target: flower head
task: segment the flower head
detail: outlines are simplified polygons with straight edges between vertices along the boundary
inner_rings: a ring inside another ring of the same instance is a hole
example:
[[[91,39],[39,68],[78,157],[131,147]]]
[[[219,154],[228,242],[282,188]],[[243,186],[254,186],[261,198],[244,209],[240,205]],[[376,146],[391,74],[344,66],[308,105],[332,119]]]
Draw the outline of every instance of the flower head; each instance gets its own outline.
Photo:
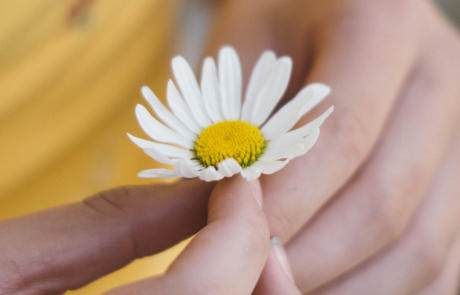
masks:
[[[240,61],[234,49],[228,46],[222,48],[219,53],[217,68],[213,59],[209,57],[204,60],[200,85],[195,77],[191,68],[184,58],[179,56],[172,59],[172,68],[180,92],[172,81],[168,81],[167,94],[168,110],[148,87],[143,86],[141,92],[154,111],[159,120],[153,117],[143,105],[138,104],[135,110],[136,116],[141,127],[154,141],[142,139],[128,134],[129,138],[147,154],[160,163],[172,165],[174,169],[153,169],[141,171],[137,176],[145,178],[155,178],[180,177],[191,178],[198,177],[206,181],[215,181],[239,173],[248,180],[256,179],[262,174],[271,174],[281,169],[293,158],[303,155],[314,145],[320,134],[319,127],[333,111],[331,107],[314,120],[298,128],[291,130],[298,121],[329,94],[330,88],[324,84],[316,83],[306,86],[298,94],[275,113],[271,115],[287,88],[293,63],[289,57],[277,58],[273,52],[269,51],[264,52],[256,64],[251,75],[243,104],[242,100],[242,77]]]

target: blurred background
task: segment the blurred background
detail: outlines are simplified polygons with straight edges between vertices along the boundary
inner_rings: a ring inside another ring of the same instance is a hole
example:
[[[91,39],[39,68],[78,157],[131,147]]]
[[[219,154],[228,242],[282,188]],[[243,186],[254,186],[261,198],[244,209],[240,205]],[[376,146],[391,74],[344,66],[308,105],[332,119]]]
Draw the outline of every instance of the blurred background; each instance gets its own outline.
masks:
[[[437,0],[440,6],[456,25],[460,27],[460,1],[456,0]]]
[[[58,0],[0,0],[0,88],[2,92],[0,102],[0,220],[79,200],[101,190],[127,184],[152,183],[152,180],[142,181],[135,176],[139,170],[151,167],[155,164],[126,139],[125,132],[143,136],[133,114],[135,104],[142,101],[138,89],[143,85],[149,85],[160,97],[164,97],[166,81],[169,77],[169,58],[179,52],[196,63],[201,56],[212,10],[209,0]],[[127,267],[82,289],[68,294],[95,294],[133,280],[161,273],[182,247],[184,243],[155,257],[138,260]],[[438,0],[439,4],[456,24],[460,26],[460,0]]]

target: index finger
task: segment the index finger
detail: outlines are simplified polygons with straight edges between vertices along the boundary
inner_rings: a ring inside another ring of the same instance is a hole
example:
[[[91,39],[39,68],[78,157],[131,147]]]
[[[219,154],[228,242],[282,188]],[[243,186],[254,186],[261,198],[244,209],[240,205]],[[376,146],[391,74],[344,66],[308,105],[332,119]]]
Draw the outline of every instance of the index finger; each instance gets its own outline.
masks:
[[[40,290],[44,293],[55,294],[80,287],[127,264],[133,260],[165,249],[195,233],[206,223],[206,205],[212,184],[195,181],[185,181],[172,186],[165,185],[126,187],[100,193],[84,202],[56,208],[18,218],[0,222],[0,294],[3,290],[8,294]]]

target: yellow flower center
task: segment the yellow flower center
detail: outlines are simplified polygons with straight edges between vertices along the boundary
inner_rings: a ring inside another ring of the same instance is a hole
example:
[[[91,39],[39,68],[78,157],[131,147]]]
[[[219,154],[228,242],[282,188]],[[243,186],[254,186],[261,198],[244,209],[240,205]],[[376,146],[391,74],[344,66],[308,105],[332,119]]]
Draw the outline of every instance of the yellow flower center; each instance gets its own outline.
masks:
[[[195,158],[199,163],[205,167],[213,166],[217,168],[219,163],[228,158],[233,158],[244,168],[253,164],[262,154],[266,146],[266,143],[259,128],[247,122],[235,120],[223,121],[209,126],[203,129],[195,143],[194,148]]]

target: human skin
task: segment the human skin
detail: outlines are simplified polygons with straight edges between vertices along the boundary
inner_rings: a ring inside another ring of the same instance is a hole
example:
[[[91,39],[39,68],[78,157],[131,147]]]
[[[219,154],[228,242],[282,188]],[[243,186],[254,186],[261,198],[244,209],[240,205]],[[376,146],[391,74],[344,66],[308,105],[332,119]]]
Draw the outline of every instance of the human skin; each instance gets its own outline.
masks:
[[[281,245],[270,246],[268,225],[261,206],[262,198],[259,182],[248,183],[239,176],[221,181],[211,192],[212,184],[204,185],[196,181],[181,182],[175,185],[163,185],[127,187],[99,193],[83,202],[60,207],[13,219],[0,222],[0,294],[61,294],[68,290],[75,289],[117,269],[137,258],[156,253],[196,232],[200,223],[206,224],[169,268],[165,274],[120,287],[106,293],[111,295],[140,294],[251,294],[263,270],[267,279],[268,295],[274,295],[281,290],[286,295],[301,295],[291,278],[292,274],[286,271],[284,259],[279,259],[279,254],[286,255]]]
[[[263,49],[271,48],[281,55],[288,54],[294,59],[293,86],[286,95],[287,99],[300,87],[311,82],[322,82],[331,85],[332,95],[299,125],[320,113],[329,105],[335,105],[335,112],[322,127],[319,141],[306,156],[293,160],[283,171],[261,178],[264,196],[264,211],[268,219],[272,235],[280,236],[284,240],[298,286],[304,294],[417,294],[439,276],[458,277],[458,268],[448,266],[460,262],[453,247],[459,234],[460,214],[460,147],[459,143],[460,93],[460,43],[458,34],[430,2],[415,0],[393,1],[341,0],[235,1],[220,2],[208,52],[213,53],[223,44],[233,44],[242,57],[242,63],[247,77],[251,65]],[[443,294],[455,294],[456,284],[450,283],[450,287]],[[438,285],[444,281],[438,277]]]
[[[278,236],[284,240],[298,286],[304,294],[454,294],[458,275],[458,231],[460,207],[460,150],[458,126],[460,107],[459,59],[460,45],[457,34],[429,2],[412,0],[364,1],[322,1],[234,0],[222,2],[209,51],[213,52],[223,44],[233,44],[242,56],[246,77],[251,64],[264,49],[272,48],[279,54],[290,54],[294,60],[293,86],[289,93],[310,82],[319,81],[331,85],[333,93],[305,122],[329,105],[335,105],[335,112],[323,126],[319,142],[308,155],[293,161],[278,174],[261,177],[264,209],[271,235]],[[65,267],[81,260],[66,260],[56,264],[44,263],[49,268],[29,269],[30,259],[21,261],[18,253],[11,263],[0,250],[0,261],[9,261],[11,267],[3,269],[3,273],[15,275],[19,282],[33,282],[44,273],[48,279],[34,287],[51,288],[60,281],[60,289],[79,286],[119,267],[136,257],[156,253],[200,229],[205,223],[207,197],[213,185],[200,182],[186,182],[195,187],[163,194],[161,206],[156,202],[144,203],[139,201],[152,192],[129,188],[95,198],[95,203],[117,216],[130,212],[130,217],[117,222],[103,216],[94,217],[110,234],[102,235],[109,241],[122,241],[122,261],[115,260],[106,269],[69,281],[70,276],[55,277]],[[262,294],[275,290],[278,286],[270,286],[270,276],[277,273],[268,261],[254,294]],[[99,247],[81,248],[85,255],[96,259],[101,252]],[[12,234],[10,225],[0,230],[0,234]],[[114,257],[111,251],[99,258],[105,261]],[[130,241],[134,241],[135,256],[129,253]],[[28,219],[11,221],[22,225]],[[165,235],[148,235],[159,230]],[[260,271],[260,264],[255,263],[255,269]],[[93,241],[100,246],[108,243]]]

